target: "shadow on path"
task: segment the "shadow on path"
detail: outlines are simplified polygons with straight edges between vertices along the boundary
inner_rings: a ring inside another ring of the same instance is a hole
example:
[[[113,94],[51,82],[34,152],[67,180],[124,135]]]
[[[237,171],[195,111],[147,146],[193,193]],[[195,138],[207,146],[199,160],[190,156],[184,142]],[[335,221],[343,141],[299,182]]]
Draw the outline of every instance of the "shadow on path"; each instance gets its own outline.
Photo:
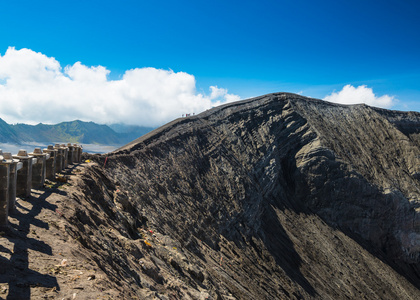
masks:
[[[17,209],[9,215],[19,222],[16,224],[11,224],[4,230],[4,234],[2,238],[7,238],[9,242],[14,244],[12,251],[2,246],[0,246],[0,283],[8,283],[9,287],[8,295],[6,299],[30,299],[31,291],[31,287],[40,286],[50,288],[55,287],[58,291],[59,287],[56,278],[47,274],[42,274],[35,270],[30,269],[29,264],[29,255],[28,250],[37,251],[48,255],[52,255],[52,250],[50,246],[42,241],[29,237],[31,225],[41,228],[48,229],[48,224],[43,221],[36,218],[44,208],[55,212],[57,207],[47,202],[46,199],[52,194],[58,191],[54,189],[45,191],[36,197],[32,196],[24,199],[32,204],[31,210],[16,202]],[[9,260],[1,255],[3,253],[10,256]],[[36,191],[33,195],[37,195]]]

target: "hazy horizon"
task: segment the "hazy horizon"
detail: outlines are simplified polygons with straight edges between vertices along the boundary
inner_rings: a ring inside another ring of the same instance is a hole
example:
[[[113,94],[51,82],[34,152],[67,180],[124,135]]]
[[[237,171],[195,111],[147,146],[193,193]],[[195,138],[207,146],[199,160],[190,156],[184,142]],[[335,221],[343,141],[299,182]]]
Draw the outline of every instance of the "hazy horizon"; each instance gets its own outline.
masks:
[[[32,142],[28,143],[17,144],[9,143],[0,143],[0,149],[3,153],[8,152],[13,154],[11,155],[17,154],[19,150],[25,150],[29,153],[32,153],[35,148],[40,148],[42,149],[47,148],[48,145],[55,145],[55,143]],[[108,145],[90,144],[76,143],[83,146],[83,152],[94,154],[96,153],[101,154],[108,153],[113,151],[119,148],[124,145]]]

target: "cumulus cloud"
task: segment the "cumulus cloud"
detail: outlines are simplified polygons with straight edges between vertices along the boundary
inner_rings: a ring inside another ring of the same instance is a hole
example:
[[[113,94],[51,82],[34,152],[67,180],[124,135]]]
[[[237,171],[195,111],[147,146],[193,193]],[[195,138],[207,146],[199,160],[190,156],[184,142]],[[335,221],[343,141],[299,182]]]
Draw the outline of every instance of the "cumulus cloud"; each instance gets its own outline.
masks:
[[[236,101],[240,100],[240,97],[237,95],[232,94],[228,94],[228,90],[223,88],[219,88],[216,86],[210,86],[210,91],[211,91],[210,95],[210,99],[214,101],[215,100],[216,100],[215,105],[219,105],[225,103]]]
[[[341,91],[337,92],[333,92],[332,94],[325,97],[324,100],[337,103],[344,104],[355,104],[364,103],[368,105],[373,106],[385,108],[389,108],[393,106],[396,101],[393,96],[385,95],[378,97],[374,94],[372,89],[367,87],[366,85],[362,85],[357,87],[350,85],[345,85]]]
[[[217,105],[238,100],[239,96],[228,93],[226,89],[210,86],[208,95],[196,92],[196,81],[193,75],[183,72],[150,68],[138,68],[126,71],[119,80],[108,80],[109,70],[102,66],[87,66],[79,62],[63,68],[56,59],[28,49],[17,50],[11,46],[2,57],[0,54],[0,118],[10,123],[56,123],[78,119],[105,124],[120,123],[148,126],[159,126],[186,113],[197,113]]]

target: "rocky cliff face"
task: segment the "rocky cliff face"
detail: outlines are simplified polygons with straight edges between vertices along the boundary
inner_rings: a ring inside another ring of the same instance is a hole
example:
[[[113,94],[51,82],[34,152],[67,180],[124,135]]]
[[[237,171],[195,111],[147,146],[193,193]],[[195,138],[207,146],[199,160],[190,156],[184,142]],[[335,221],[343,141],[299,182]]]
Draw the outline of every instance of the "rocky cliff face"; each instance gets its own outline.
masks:
[[[420,295],[420,147],[420,114],[396,112],[372,108],[365,105],[343,106],[281,92],[214,108],[196,116],[176,120],[106,156],[91,156],[98,164],[89,168],[83,176],[82,193],[76,197],[85,207],[75,212],[71,219],[72,232],[114,282],[118,282],[129,295],[167,299],[259,299],[308,298],[331,299],[339,298],[418,299]],[[115,233],[98,234],[97,230],[102,227],[114,229]],[[82,201],[83,196],[90,200],[88,204]]]

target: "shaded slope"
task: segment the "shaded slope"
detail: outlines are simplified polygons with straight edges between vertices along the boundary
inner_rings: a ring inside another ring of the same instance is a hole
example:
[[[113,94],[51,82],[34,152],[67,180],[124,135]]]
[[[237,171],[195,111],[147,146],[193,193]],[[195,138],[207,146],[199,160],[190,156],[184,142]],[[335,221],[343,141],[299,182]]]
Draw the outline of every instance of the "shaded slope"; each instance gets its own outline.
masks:
[[[123,145],[134,140],[146,134],[156,128],[151,127],[148,127],[132,125],[127,125],[119,123],[120,124],[114,124],[108,125],[111,129],[115,131],[120,137],[121,141],[124,141]]]
[[[137,241],[139,231],[153,228],[159,239],[150,239],[153,247],[141,253],[142,262],[152,264],[146,273],[134,262],[127,260],[102,265],[117,281],[121,267],[131,276],[142,273],[129,287],[136,294],[148,295],[151,289],[163,295],[174,295],[178,298],[197,298],[204,293],[223,300],[232,297],[243,299],[303,298],[333,299],[339,297],[389,299],[401,298],[416,299],[420,293],[410,282],[419,285],[419,220],[417,208],[420,197],[418,177],[419,149],[416,143],[376,110],[363,105],[353,106],[335,105],[290,94],[273,94],[216,108],[194,117],[176,120],[131,143],[108,156],[105,169],[93,169],[85,179],[93,196],[102,202],[110,219],[121,218],[120,233]],[[79,232],[85,246],[106,260],[107,252],[97,248],[89,235]],[[172,243],[183,249],[175,252],[166,247]],[[85,218],[74,216],[74,227]],[[105,157],[91,157],[103,165]],[[406,277],[398,275],[388,264]]]
[[[371,108],[383,116],[390,122],[399,130],[404,134],[420,148],[420,113],[416,112],[407,112],[393,111],[377,108]]]

